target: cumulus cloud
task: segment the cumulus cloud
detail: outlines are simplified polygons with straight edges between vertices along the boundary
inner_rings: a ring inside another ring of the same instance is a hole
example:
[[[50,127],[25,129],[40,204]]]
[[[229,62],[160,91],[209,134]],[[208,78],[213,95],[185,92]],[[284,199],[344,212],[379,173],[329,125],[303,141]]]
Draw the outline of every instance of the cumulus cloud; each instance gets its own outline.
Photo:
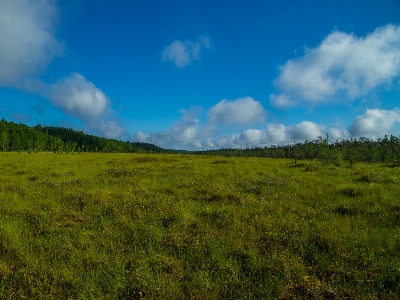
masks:
[[[102,91],[80,74],[72,72],[69,76],[59,79],[56,83],[49,85],[42,89],[41,94],[50,100],[55,106],[59,107],[67,114],[78,118],[84,121],[90,128],[107,137],[114,138],[121,136],[124,131],[124,129],[118,121],[109,118],[113,112],[110,107],[111,103],[108,97]]]
[[[28,76],[37,75],[47,68],[51,61],[57,56],[62,55],[64,47],[63,43],[57,40],[54,34],[55,26],[58,16],[58,12],[54,1],[50,0],[1,0],[0,6],[0,85],[10,87],[19,87]]]
[[[386,134],[390,134],[390,132],[397,123],[400,123],[400,108],[396,108],[392,110],[369,109],[362,115],[357,117],[352,124],[348,130],[351,136],[358,137],[362,136],[373,139],[380,138]]]
[[[390,85],[396,77],[400,76],[400,26],[390,25],[378,28],[373,32],[364,37],[359,37],[339,31],[335,31],[327,36],[317,48],[306,49],[304,56],[298,59],[290,60],[280,67],[280,75],[274,82],[277,88],[281,90],[282,94],[271,94],[270,98],[272,105],[283,107],[293,105],[302,101],[314,103],[329,101],[334,101],[339,95],[351,100],[366,94],[382,85]]]
[[[62,78],[52,85],[51,85],[47,96],[52,102],[52,103],[61,108],[67,113],[74,116],[85,119],[90,119],[97,118],[104,114],[107,110],[110,102],[107,96],[91,82],[81,75],[77,73],[72,73],[70,76]]]
[[[210,48],[210,39],[206,36],[201,36],[195,41],[184,41],[176,40],[172,43],[164,48],[162,55],[162,61],[170,61],[174,63],[177,67],[181,68],[185,67],[195,60],[200,60],[200,55],[202,50]]]
[[[266,113],[261,103],[257,101],[250,97],[246,97],[231,101],[225,99],[210,108],[208,114],[208,121],[212,123],[219,123],[231,125],[236,124],[240,124],[259,123],[264,121]]]

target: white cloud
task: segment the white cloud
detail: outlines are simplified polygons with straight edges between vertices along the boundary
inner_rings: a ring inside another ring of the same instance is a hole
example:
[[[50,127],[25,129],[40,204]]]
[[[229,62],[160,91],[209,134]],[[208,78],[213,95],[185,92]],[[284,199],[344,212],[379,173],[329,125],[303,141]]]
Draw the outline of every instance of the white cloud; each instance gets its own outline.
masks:
[[[196,150],[211,149],[215,149],[215,145],[213,139],[211,138],[201,138],[192,142],[191,145],[195,146],[193,147],[192,148]]]
[[[207,149],[212,148],[214,148],[215,147],[214,142],[210,139],[212,138],[208,138],[204,140],[206,141],[202,144],[203,147]]]
[[[173,124],[168,134],[173,141],[179,143],[191,143],[198,135],[198,127],[200,122],[197,117],[199,114],[201,109],[200,107],[196,107],[189,110],[183,110],[179,111],[183,114],[182,120]]]
[[[273,145],[286,145],[295,142],[303,142],[306,140],[316,140],[320,136],[324,135],[325,126],[306,121],[301,122],[301,123],[290,126],[286,126],[282,124],[267,124],[265,129],[247,129],[243,130],[238,134],[233,134],[229,136],[211,138],[214,140],[214,144],[223,148],[247,148],[263,147]]]
[[[267,128],[266,133],[269,144],[286,144],[294,142],[301,142],[307,140],[316,140],[318,136],[323,136],[325,127],[322,125],[307,121],[301,121],[303,122],[290,126],[285,126],[282,124],[267,124]]]
[[[178,147],[180,145],[191,145],[198,144],[198,140],[201,134],[199,127],[200,122],[197,117],[199,114],[201,109],[200,107],[196,107],[189,110],[182,110],[180,111],[183,115],[180,121],[177,122],[172,125],[171,128],[161,132],[151,132],[148,134],[143,133],[139,131],[135,134],[135,139],[141,142],[153,143],[159,146],[170,148]]]
[[[329,136],[330,141],[340,140],[344,139],[348,139],[350,137],[348,131],[343,131],[339,129],[335,128],[331,128],[328,130]]]
[[[90,119],[97,118],[106,113],[109,106],[110,102],[107,96],[91,82],[81,75],[77,73],[72,73],[70,76],[62,78],[54,84],[50,86],[48,97],[55,105],[62,108],[67,113],[74,116],[85,119]]]
[[[357,117],[349,128],[349,132],[352,136],[357,137],[361,137],[361,136],[373,139],[382,138],[386,134],[390,134],[396,124],[396,123],[400,123],[400,108],[396,108],[392,110],[369,109],[362,115]]]
[[[88,122],[89,127],[93,128],[94,130],[98,132],[103,136],[114,139],[119,138],[123,135],[124,135],[126,130],[119,120],[112,120],[100,118],[101,119],[95,119]]]
[[[257,147],[261,145],[265,145],[267,142],[266,130],[251,129],[247,129],[242,131],[239,138],[241,143],[243,144],[243,143],[247,145],[249,147]]]
[[[202,50],[210,48],[210,39],[206,36],[200,36],[197,41],[191,42],[193,41],[184,41],[176,40],[171,44],[165,47],[162,53],[162,61],[170,61],[174,63],[177,67],[181,68],[185,67],[195,60],[200,60],[200,55]]]
[[[55,106],[59,107],[67,114],[78,118],[84,121],[90,128],[103,135],[110,138],[116,138],[122,135],[125,130],[117,120],[111,120],[110,117],[113,112],[110,107],[111,103],[108,97],[102,91],[80,74],[76,73],[71,73],[69,76],[62,78],[55,83],[47,86],[41,91],[42,95],[49,99]]]
[[[270,94],[270,100],[273,105],[282,107],[292,105],[302,101],[314,103],[329,101],[333,101],[340,96],[351,100],[366,94],[381,85],[390,85],[395,77],[400,76],[400,26],[387,25],[378,29],[364,37],[359,38],[352,34],[336,31],[327,36],[317,48],[311,49],[306,49],[304,56],[298,59],[290,60],[280,67],[280,75],[274,82],[277,88],[281,90],[281,94]]]
[[[134,136],[134,140],[138,141],[136,142],[147,143],[150,139],[149,135],[146,134],[140,131],[137,131]]]
[[[210,108],[208,114],[208,121],[211,123],[219,123],[231,125],[236,124],[240,124],[259,123],[264,121],[266,113],[262,105],[257,101],[250,97],[246,97],[231,101],[225,99]]]
[[[356,118],[348,130],[343,130],[333,127],[327,129],[325,125],[316,123],[309,121],[305,121],[289,126],[282,124],[267,123],[265,129],[249,128],[244,129],[239,132],[228,132],[234,128],[221,127],[219,123],[211,125],[209,123],[201,124],[199,118],[200,108],[196,108],[189,110],[181,110],[183,116],[181,120],[175,123],[167,130],[160,132],[153,132],[146,134],[140,131],[136,133],[135,139],[140,142],[145,142],[152,143],[165,148],[171,148],[193,150],[230,148],[249,148],[262,147],[274,145],[286,145],[294,143],[317,140],[319,137],[326,138],[326,132],[329,137],[329,142],[355,137],[357,138],[362,136],[374,139],[382,137],[386,134],[391,134],[398,135],[400,131],[395,125],[400,124],[400,108],[396,108],[392,110],[369,109],[362,115]]]
[[[295,103],[291,101],[291,100],[287,95],[283,94],[275,95],[277,94],[271,94],[270,97],[270,102],[276,107],[285,107],[294,106],[295,104]]]
[[[273,144],[281,144],[288,141],[287,134],[287,128],[282,124],[267,124],[267,133],[268,141]]]
[[[152,143],[165,148],[193,149],[240,148],[250,147],[251,148],[275,144],[288,144],[294,141],[314,140],[324,135],[325,126],[306,121],[290,126],[286,126],[282,124],[267,124],[265,129],[249,128],[245,128],[239,133],[228,133],[229,128],[220,125],[225,125],[248,124],[253,122],[260,121],[264,118],[265,112],[260,103],[249,97],[231,101],[224,100],[208,109],[208,122],[202,125],[199,118],[201,108],[196,108],[189,110],[180,110],[183,114],[182,119],[171,126],[171,128],[161,132],[151,132],[147,134],[138,131],[135,136],[135,140],[142,142]],[[337,129],[336,136],[339,134]]]
[[[263,121],[265,115],[265,111],[261,104],[250,97],[246,97],[232,101],[224,100],[213,106],[208,111],[208,122],[202,125],[199,118],[202,108],[196,107],[189,110],[180,110],[183,115],[181,120],[173,124],[169,129],[159,132],[151,132],[147,134],[138,131],[134,137],[136,141],[152,143],[162,147],[188,149],[204,149],[227,148],[238,148],[243,147],[247,144],[248,148],[252,146],[256,147],[266,143],[266,138],[265,131],[261,131],[257,129],[245,129],[239,134],[235,134],[231,136],[221,135],[220,129],[220,125],[226,125],[249,124]]]
[[[306,121],[302,121],[301,123],[291,126],[287,127],[287,132],[289,137],[294,141],[313,140],[317,139],[318,136],[323,136],[324,134],[325,126],[317,124],[312,122]]]
[[[64,47],[62,43],[58,41],[54,34],[58,13],[55,2],[51,0],[1,0],[0,6],[0,85],[11,87],[20,87],[25,79],[29,76],[40,74],[50,63],[54,57],[62,55]]]
[[[240,148],[240,142],[239,144],[240,138],[240,134],[233,134],[229,136],[225,136],[217,138],[216,139],[215,143],[217,146],[217,148]]]
[[[320,136],[325,137],[325,126],[321,124],[317,124],[309,121],[304,121],[297,124],[289,126],[286,126],[282,124],[267,124],[265,130],[255,129],[244,129],[241,133],[217,138],[217,137],[211,138],[214,140],[214,144],[218,146],[217,148],[241,148],[250,147],[248,148],[262,147],[274,145],[284,145],[291,144],[294,142],[303,142],[306,140],[316,140]],[[328,130],[330,138],[339,138],[339,136],[344,137],[346,133],[334,128]]]

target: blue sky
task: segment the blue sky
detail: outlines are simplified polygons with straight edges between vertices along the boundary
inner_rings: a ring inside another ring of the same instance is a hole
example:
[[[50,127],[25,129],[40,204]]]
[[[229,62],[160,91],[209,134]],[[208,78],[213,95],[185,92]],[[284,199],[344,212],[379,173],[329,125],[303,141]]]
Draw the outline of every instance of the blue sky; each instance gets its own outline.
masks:
[[[364,136],[375,140],[386,134],[400,135],[400,2],[396,0],[335,1],[257,0],[141,0],[0,0],[0,118],[16,122],[73,128],[90,134],[131,141],[149,142],[165,148],[200,150],[205,149],[259,147],[312,140],[329,133],[331,140]]]

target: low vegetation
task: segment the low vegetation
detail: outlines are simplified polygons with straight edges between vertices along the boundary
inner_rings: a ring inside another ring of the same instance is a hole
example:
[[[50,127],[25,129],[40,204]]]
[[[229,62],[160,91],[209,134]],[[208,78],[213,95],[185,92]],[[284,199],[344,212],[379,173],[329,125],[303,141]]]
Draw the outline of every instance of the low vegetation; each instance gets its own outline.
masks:
[[[351,167],[306,160],[279,159],[167,154],[116,154],[82,153],[69,154],[0,152],[0,299],[285,299],[397,299],[400,292],[400,168],[391,164],[377,164],[358,163]]]

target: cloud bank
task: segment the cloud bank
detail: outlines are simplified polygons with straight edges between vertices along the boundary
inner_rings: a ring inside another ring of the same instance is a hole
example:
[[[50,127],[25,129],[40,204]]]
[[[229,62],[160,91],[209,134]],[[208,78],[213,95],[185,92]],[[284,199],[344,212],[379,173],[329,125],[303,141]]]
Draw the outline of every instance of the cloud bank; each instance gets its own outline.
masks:
[[[273,105],[279,107],[293,106],[300,102],[319,103],[319,102],[338,101],[342,98],[350,100],[365,95],[379,86],[390,85],[394,79],[400,75],[400,26],[388,25],[378,28],[373,32],[364,37],[358,37],[352,34],[336,31],[327,36],[317,48],[311,49],[306,49],[303,57],[287,61],[280,69],[280,75],[274,82],[275,86],[283,92],[279,94],[270,94],[270,100]]]
[[[182,110],[183,115],[180,121],[173,124],[170,129],[160,132],[152,132],[148,134],[138,131],[135,136],[135,139],[141,142],[153,143],[166,148],[195,149],[234,148],[255,147],[263,147],[267,145],[290,143],[307,139],[314,140],[319,136],[324,134],[325,126],[306,121],[295,125],[286,127],[282,124],[266,124],[264,129],[250,128],[245,127],[265,121],[266,112],[261,103],[250,97],[246,97],[230,101],[225,99],[208,109],[206,123],[201,125],[200,116],[202,110],[198,107],[188,110]],[[225,128],[219,127],[226,125],[240,125],[245,126],[239,133],[225,134]]]
[[[64,113],[82,120],[90,129],[104,136],[115,138],[123,135],[124,129],[116,119],[112,117],[111,103],[107,96],[91,82],[78,73],[73,73],[52,84],[47,84],[40,81],[37,76],[41,75],[46,69],[55,57],[63,55],[64,43],[59,41],[55,35],[55,28],[57,24],[58,16],[57,0],[1,0],[0,8],[0,86],[16,88],[48,98],[52,104],[62,109]]]
[[[133,139],[142,142],[152,143],[168,149],[184,149],[195,150],[229,148],[251,148],[275,145],[282,145],[315,140],[328,133],[331,141],[352,138],[364,137],[374,139],[382,137],[386,134],[391,134],[395,131],[400,132],[395,128],[400,122],[400,107],[392,110],[369,109],[353,121],[350,127],[344,129],[336,128],[328,128],[323,124],[319,124],[309,121],[304,121],[289,126],[279,123],[266,123],[259,128],[244,128],[238,132],[229,134],[223,126],[226,120],[236,120],[235,110],[227,110],[222,118],[217,118],[218,123],[210,117],[219,104],[227,102],[237,106],[245,99],[252,99],[250,103],[258,102],[251,98],[243,98],[232,101],[224,100],[210,107],[206,113],[208,117],[206,123],[201,123],[201,109],[182,110],[183,115],[180,121],[173,124],[169,129],[159,132],[152,132],[148,134],[138,131]],[[255,124],[259,122],[259,115],[255,114],[251,118],[244,117],[248,124]],[[260,110],[265,111],[260,103]]]
[[[195,41],[184,41],[176,40],[172,43],[164,48],[162,55],[162,61],[169,61],[173,62],[176,66],[180,68],[184,68],[189,65],[193,61],[200,60],[200,55],[203,49],[210,49],[210,39],[206,36],[201,36]]]

